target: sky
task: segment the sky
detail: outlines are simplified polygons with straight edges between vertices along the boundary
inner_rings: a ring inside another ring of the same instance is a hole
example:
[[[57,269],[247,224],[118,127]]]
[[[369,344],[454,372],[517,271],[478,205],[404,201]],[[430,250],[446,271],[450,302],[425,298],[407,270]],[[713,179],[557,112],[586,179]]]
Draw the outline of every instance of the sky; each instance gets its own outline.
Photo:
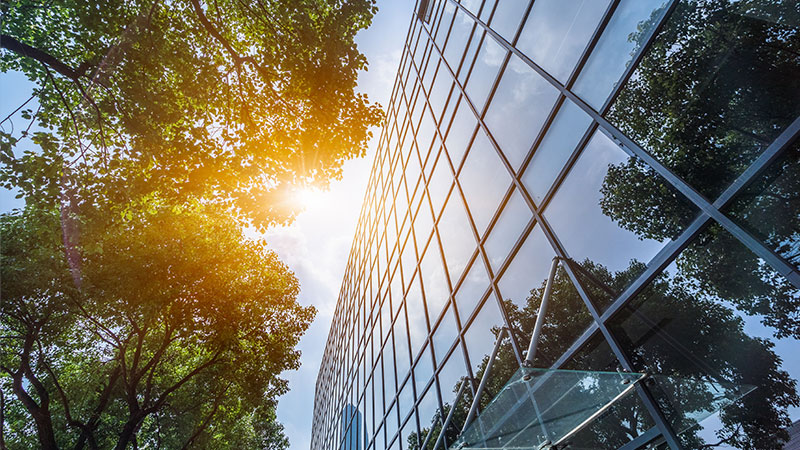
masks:
[[[292,390],[279,401],[278,418],[285,427],[285,433],[290,438],[290,450],[309,450],[315,383],[361,207],[380,131],[376,127],[366,157],[345,162],[342,179],[331,183],[329,191],[306,193],[307,209],[299,215],[291,226],[276,228],[267,233],[266,238],[269,244],[297,275],[301,286],[299,302],[304,305],[313,305],[318,309],[316,319],[300,342],[302,366],[299,370],[285,373]],[[360,31],[356,40],[360,51],[366,55],[369,63],[369,70],[359,75],[358,90],[384,106],[388,104],[413,10],[415,0],[378,0],[379,9],[370,28]]]

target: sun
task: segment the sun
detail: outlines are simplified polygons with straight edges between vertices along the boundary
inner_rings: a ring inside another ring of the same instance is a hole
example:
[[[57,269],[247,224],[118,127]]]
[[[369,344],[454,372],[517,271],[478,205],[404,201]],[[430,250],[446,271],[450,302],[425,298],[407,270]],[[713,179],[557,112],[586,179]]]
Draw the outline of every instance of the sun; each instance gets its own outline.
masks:
[[[325,192],[317,188],[311,187],[303,187],[293,191],[291,197],[293,203],[301,209],[306,210],[310,210],[317,209],[324,205],[325,197]]]

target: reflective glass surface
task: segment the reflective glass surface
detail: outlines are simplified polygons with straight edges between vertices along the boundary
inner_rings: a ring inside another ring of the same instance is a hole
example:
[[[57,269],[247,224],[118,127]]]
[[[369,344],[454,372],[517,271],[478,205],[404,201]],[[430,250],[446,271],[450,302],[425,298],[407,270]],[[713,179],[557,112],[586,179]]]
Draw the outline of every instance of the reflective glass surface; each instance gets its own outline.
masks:
[[[529,66],[525,64],[516,56],[512,56],[505,70],[487,111],[485,119],[490,131],[514,169],[517,170],[528,152],[546,119],[558,95],[557,89],[548,83]]]
[[[800,10],[797,1],[760,0],[480,1],[438,0],[429,23],[413,17],[383,129],[376,136],[377,149],[317,379],[311,441],[313,450],[443,450],[456,444],[473,403],[481,433],[500,446],[535,449],[543,436],[556,439],[561,425],[572,449],[784,449],[788,427],[800,418],[800,358],[800,222],[798,150],[800,103]],[[606,381],[648,374],[634,389],[603,403],[621,387],[590,377],[546,389],[526,414],[510,414],[509,393],[528,394],[504,388],[529,358],[536,369],[610,373]],[[541,325],[534,356],[525,353],[538,320]],[[591,107],[607,120],[592,120]],[[551,291],[544,295],[552,268]]]
[[[517,47],[536,63],[557,79],[564,82],[573,69],[608,5],[609,0],[538,0],[533,2],[533,6],[521,34]]]
[[[612,106],[609,117],[617,126],[709,199],[713,199],[739,175],[800,112],[800,24],[797,20],[798,1],[763,1],[751,6],[749,2],[727,1],[681,1]]]

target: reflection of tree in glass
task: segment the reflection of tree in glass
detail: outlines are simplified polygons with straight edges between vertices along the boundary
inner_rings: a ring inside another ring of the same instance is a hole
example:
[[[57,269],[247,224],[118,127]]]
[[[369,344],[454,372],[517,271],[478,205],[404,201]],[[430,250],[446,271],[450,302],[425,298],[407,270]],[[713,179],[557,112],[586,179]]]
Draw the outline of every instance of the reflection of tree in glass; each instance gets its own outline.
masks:
[[[786,436],[783,429],[788,423],[787,406],[799,404],[800,399],[795,390],[795,382],[780,368],[781,362],[772,349],[772,344],[764,339],[750,337],[743,331],[743,323],[729,308],[698,292],[685,278],[661,275],[641,294],[636,305],[615,321],[622,344],[631,355],[636,369],[673,377],[758,386],[757,393],[748,396],[722,413],[723,428],[719,438],[739,448],[778,449]],[[558,270],[534,366],[549,367],[585,329],[591,319],[583,302],[563,269]],[[587,448],[616,448],[653,426],[647,412],[638,406],[636,397],[629,397],[613,408],[604,418],[578,435],[574,440]],[[652,387],[678,430],[694,423],[680,423],[682,419],[669,409],[666,399],[680,406],[682,414],[707,409],[712,401],[711,394],[698,384],[673,383]],[[530,338],[545,282],[532,291],[524,308],[518,308],[509,300],[505,305],[517,339],[525,344]],[[485,407],[518,368],[509,343],[504,343],[495,362],[481,407]],[[642,271],[642,263],[634,262],[624,271],[612,274],[604,267],[585,260],[580,267],[611,290],[620,289],[628,285],[632,276]],[[582,351],[563,368],[579,370],[617,370],[619,366],[610,351]],[[468,389],[454,416],[453,424],[447,431],[447,443],[453,443],[473,399]],[[693,429],[680,436],[688,448],[699,448],[705,444]],[[431,449],[442,426],[435,417],[430,420],[437,425],[427,447]],[[482,375],[488,359],[486,355],[475,375],[478,381]],[[407,441],[411,446],[420,441],[413,433]],[[599,293],[596,285],[587,287],[591,295]],[[450,404],[444,414],[438,410],[436,415],[446,416]]]
[[[787,26],[797,14],[797,3],[763,0],[743,2],[711,1],[682,2],[608,113],[611,121],[708,198],[715,198],[800,112],[800,34],[796,26]],[[725,232],[712,228],[701,243],[684,252],[680,269],[685,277],[700,280],[697,287],[731,302],[742,311],[762,316],[764,324],[773,328],[776,337],[800,337],[800,291],[782,283],[769,281],[774,276],[764,263]],[[627,163],[610,167],[603,187],[601,205],[604,213],[640,237],[660,240],[674,238],[694,217],[694,209],[684,207],[686,200],[666,187],[654,171],[639,160],[631,158]],[[800,254],[798,199],[797,157],[784,158],[772,171],[776,174],[761,181],[728,210],[734,216],[748,223],[763,240],[792,263]]]

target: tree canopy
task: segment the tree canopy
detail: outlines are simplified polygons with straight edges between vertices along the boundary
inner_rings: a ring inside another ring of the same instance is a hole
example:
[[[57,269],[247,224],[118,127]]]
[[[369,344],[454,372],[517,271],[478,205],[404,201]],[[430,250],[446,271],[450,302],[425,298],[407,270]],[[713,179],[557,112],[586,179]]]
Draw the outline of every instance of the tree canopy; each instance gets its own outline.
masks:
[[[299,282],[262,239],[245,236],[244,227],[262,229],[291,221],[298,207],[287,193],[308,184],[323,185],[340,175],[343,161],[364,154],[371,128],[383,119],[380,107],[355,91],[358,72],[368,66],[353,40],[358,31],[368,26],[376,9],[372,0],[149,1],[1,0],[0,71],[21,71],[35,86],[32,97],[0,123],[0,186],[20,192],[26,207],[0,215],[2,243],[2,317],[0,327],[0,448],[286,448],[288,443],[276,418],[277,398],[289,389],[280,372],[299,367],[298,342],[316,312],[298,303]],[[13,123],[19,111],[25,123]]]

